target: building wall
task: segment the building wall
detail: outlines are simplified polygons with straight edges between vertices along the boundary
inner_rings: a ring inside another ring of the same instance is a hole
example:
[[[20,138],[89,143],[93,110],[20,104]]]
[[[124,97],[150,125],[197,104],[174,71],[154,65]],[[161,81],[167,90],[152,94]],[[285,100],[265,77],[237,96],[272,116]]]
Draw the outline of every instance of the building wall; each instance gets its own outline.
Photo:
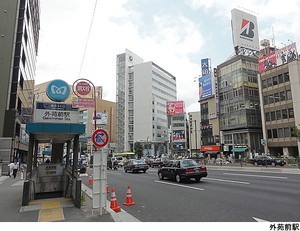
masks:
[[[200,154],[201,142],[201,122],[200,111],[198,112],[192,112],[188,113],[189,121],[189,145],[190,153],[192,154],[196,154],[196,151],[199,155]]]

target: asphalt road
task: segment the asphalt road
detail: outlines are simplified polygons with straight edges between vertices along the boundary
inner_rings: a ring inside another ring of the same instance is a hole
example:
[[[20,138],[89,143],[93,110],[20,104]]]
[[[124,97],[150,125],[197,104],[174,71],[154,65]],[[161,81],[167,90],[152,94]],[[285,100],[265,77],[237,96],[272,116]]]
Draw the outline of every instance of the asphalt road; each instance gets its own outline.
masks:
[[[209,169],[208,173],[208,177],[204,178],[198,183],[192,181],[179,184],[171,180],[159,180],[157,174],[157,168],[151,168],[145,173],[125,173],[123,169],[113,170],[108,170],[107,174],[109,190],[114,188],[116,193],[118,205],[127,212],[141,221],[146,222],[254,222],[258,219],[273,222],[300,222],[300,175],[266,172],[251,172]],[[128,207],[122,204],[126,201],[127,186],[130,185],[133,200],[136,204]],[[88,177],[83,177],[83,182],[88,186]],[[88,174],[91,173],[92,169],[88,169]],[[110,200],[110,193],[107,198]]]

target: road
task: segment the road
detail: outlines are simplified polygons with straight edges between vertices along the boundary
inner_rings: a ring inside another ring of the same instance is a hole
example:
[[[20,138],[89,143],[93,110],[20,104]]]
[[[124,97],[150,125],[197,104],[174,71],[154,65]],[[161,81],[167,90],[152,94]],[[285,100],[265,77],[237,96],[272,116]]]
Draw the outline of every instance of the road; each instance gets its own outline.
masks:
[[[125,173],[123,169],[115,170],[107,170],[109,191],[114,188],[116,193],[118,205],[127,212],[141,221],[146,222],[255,222],[256,218],[271,222],[295,222],[300,220],[300,175],[283,173],[235,171],[209,168],[208,173],[208,177],[204,178],[198,183],[192,181],[179,184],[171,180],[159,180],[157,176],[157,168],[151,168],[145,173]],[[123,204],[126,200],[126,194],[128,185],[130,186],[133,200],[137,204],[127,207]],[[84,184],[88,185],[88,177],[83,177]],[[93,170],[89,169],[88,174]]]

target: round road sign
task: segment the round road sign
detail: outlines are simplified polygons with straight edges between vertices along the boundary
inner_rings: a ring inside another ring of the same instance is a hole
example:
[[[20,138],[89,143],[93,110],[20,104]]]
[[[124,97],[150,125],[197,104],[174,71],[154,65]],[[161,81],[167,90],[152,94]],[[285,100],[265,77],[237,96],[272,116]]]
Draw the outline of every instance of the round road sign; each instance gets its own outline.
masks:
[[[81,95],[88,95],[91,91],[91,87],[89,83],[84,81],[80,81],[82,82],[78,82],[76,86],[76,90],[78,94],[79,93]]]
[[[106,146],[108,142],[108,134],[105,130],[101,129],[99,129],[95,131],[92,136],[92,140],[94,145],[101,148],[102,147]]]

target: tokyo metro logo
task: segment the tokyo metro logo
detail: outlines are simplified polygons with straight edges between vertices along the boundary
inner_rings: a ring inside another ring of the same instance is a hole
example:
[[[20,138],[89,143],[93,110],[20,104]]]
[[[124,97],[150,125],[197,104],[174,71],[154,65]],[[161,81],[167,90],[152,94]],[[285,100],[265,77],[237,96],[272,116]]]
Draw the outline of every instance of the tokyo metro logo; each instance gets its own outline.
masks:
[[[255,27],[254,23],[248,20],[244,19],[243,18],[242,23],[241,29],[244,29],[242,33],[239,35],[242,35],[243,36],[251,39],[254,38],[254,31],[253,31]]]

